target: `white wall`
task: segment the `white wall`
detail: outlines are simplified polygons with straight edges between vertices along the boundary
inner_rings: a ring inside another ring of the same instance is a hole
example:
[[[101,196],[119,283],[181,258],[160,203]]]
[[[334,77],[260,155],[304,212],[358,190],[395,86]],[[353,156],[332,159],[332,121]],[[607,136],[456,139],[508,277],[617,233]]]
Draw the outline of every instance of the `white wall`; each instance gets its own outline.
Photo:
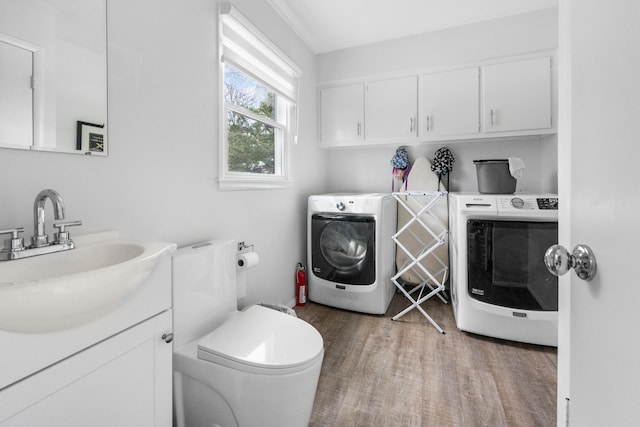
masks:
[[[554,135],[542,139],[538,138],[510,139],[503,141],[477,141],[449,143],[433,143],[407,147],[410,159],[414,161],[417,157],[426,157],[432,160],[437,149],[441,147],[448,147],[455,159],[450,177],[450,191],[477,192],[476,168],[472,160],[517,157],[522,158],[526,165],[523,177],[517,181],[516,192],[557,192],[557,139]],[[329,152],[329,175],[328,179],[330,191],[343,192],[390,192],[392,183],[390,160],[395,153],[396,147],[374,147],[363,149],[335,150]],[[399,191],[397,184],[395,191]]]
[[[527,14],[394,40],[319,55],[317,61],[317,75],[319,83],[347,80],[365,76],[411,72],[478,62],[483,60],[540,51],[555,50],[558,45],[558,10],[554,8]],[[478,159],[521,157],[526,165],[524,176],[518,183],[517,192],[557,192],[557,137],[551,136],[541,140],[537,138],[490,141],[427,143],[409,149],[410,157],[425,156],[431,159],[438,148],[445,146],[451,150],[456,160],[451,178],[450,191],[477,191],[475,167],[472,161]],[[395,147],[328,151],[329,191],[378,191],[387,192],[391,190],[391,167],[389,163],[395,151]]]
[[[237,0],[232,2],[266,34],[302,67],[300,118],[300,142],[293,150],[295,187],[287,189],[256,191],[222,192],[217,190],[218,136],[217,2],[209,0],[108,0],[109,73],[109,157],[103,158],[4,149],[0,150],[0,227],[24,226],[26,239],[32,234],[32,207],[35,196],[42,188],[53,188],[60,192],[66,203],[68,218],[82,220],[84,225],[71,233],[81,234],[104,229],[115,229],[132,238],[173,242],[182,245],[215,238],[235,238],[254,245],[262,262],[247,274],[248,297],[245,303],[260,301],[285,304],[293,299],[295,264],[305,260],[306,196],[326,190],[325,169],[326,152],[316,148],[315,83],[315,57],[268,5],[267,0]]]

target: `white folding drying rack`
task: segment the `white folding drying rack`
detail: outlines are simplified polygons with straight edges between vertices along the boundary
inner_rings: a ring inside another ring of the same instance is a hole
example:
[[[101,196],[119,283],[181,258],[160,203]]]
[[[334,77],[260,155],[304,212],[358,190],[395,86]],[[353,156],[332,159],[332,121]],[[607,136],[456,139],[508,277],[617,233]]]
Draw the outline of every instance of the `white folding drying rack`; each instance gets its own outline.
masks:
[[[448,236],[448,225],[434,215],[430,210],[439,202],[446,202],[447,192],[435,191],[425,192],[409,191],[392,193],[399,204],[411,214],[411,219],[399,229],[392,237],[398,248],[408,256],[407,260],[391,279],[400,292],[411,301],[411,305],[393,317],[392,320],[396,320],[403,316],[413,309],[418,309],[422,314],[440,333],[444,334],[443,330],[420,305],[436,295],[442,302],[447,303],[447,299],[443,295],[445,288],[444,284],[447,278],[449,269],[448,264],[444,262],[434,252],[436,248],[446,243]],[[408,290],[400,283],[399,278],[411,269],[421,281]],[[418,242],[420,247],[419,251],[412,251],[400,241],[399,236],[408,233]],[[432,257],[437,271],[430,271],[420,262],[428,257]],[[418,235],[411,227],[415,224],[419,224],[427,233],[428,241]],[[428,218],[429,225],[424,222]],[[412,296],[417,292],[417,298]]]

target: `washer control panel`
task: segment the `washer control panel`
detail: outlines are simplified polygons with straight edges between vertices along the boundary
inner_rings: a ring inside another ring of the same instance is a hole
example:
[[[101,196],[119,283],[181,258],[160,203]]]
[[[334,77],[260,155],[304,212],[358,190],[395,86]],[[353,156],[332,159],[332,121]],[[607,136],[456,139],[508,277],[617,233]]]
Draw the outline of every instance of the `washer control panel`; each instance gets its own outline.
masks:
[[[538,206],[539,209],[548,210],[558,210],[558,198],[536,198]]]
[[[532,197],[522,196],[497,196],[497,203],[498,211],[528,210],[534,210],[538,209],[536,198]]]
[[[557,195],[549,193],[535,194],[506,194],[502,195],[469,193],[449,193],[450,207],[456,212],[475,218],[488,218],[492,217],[517,220],[526,218],[537,219],[544,221],[549,220],[556,221],[558,216],[558,207],[559,199]]]
[[[524,207],[525,205],[525,203],[523,199],[519,197],[515,197],[511,199],[511,205],[515,208],[520,209]]]
[[[365,193],[361,194],[349,193],[331,193],[329,194],[309,196],[308,203],[308,211],[316,213],[330,213],[353,214],[374,214],[379,215],[381,207],[386,204],[391,200],[395,203],[395,200],[390,193]]]
[[[558,210],[558,197],[542,197],[520,196],[514,196],[502,197],[500,196],[497,198],[498,210],[502,211],[521,210]]]
[[[558,198],[554,195],[526,195],[514,195],[496,196],[496,203],[498,216],[523,217],[532,215],[543,218],[556,218],[558,210]]]

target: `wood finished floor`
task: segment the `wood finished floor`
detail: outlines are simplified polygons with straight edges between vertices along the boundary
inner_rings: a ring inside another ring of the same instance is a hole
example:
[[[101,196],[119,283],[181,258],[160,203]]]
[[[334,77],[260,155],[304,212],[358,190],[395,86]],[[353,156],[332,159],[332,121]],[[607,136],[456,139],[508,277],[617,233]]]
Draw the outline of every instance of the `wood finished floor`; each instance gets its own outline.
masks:
[[[407,301],[401,294],[396,294],[386,315],[380,316],[356,313],[312,303],[296,308],[296,314],[316,327],[324,338],[325,354],[310,426],[515,426],[556,426],[556,392],[557,352],[555,348],[504,341],[462,332],[457,329],[450,304],[444,304],[435,297],[422,305],[447,333],[442,335],[415,309],[397,321],[390,319],[407,306]]]

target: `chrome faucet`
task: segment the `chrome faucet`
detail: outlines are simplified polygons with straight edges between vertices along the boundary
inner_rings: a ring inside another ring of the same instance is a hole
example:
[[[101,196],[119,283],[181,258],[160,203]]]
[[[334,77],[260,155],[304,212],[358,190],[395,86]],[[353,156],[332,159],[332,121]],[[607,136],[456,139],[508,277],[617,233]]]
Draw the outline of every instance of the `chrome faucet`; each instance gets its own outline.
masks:
[[[63,200],[59,193],[51,189],[45,189],[38,193],[34,202],[33,208],[34,218],[34,234],[32,238],[32,247],[43,247],[49,245],[48,236],[45,232],[45,203],[47,199],[51,200],[54,210],[54,220],[63,220],[65,217],[65,210]]]
[[[47,199],[52,201],[54,212],[54,220],[59,221],[65,219],[65,209],[63,200],[59,193],[51,189],[45,189],[38,193],[34,202],[33,208],[34,216],[34,234],[32,238],[32,245],[28,247],[24,246],[24,239],[19,237],[19,233],[23,232],[24,228],[20,227],[0,230],[0,234],[11,234],[11,238],[5,241],[5,247],[0,250],[0,261],[13,260],[39,255],[68,250],[76,248],[70,237],[66,227],[81,225],[81,221],[70,221],[53,223],[53,226],[60,230],[54,236],[54,241],[50,243],[49,238],[45,231],[45,206]]]

